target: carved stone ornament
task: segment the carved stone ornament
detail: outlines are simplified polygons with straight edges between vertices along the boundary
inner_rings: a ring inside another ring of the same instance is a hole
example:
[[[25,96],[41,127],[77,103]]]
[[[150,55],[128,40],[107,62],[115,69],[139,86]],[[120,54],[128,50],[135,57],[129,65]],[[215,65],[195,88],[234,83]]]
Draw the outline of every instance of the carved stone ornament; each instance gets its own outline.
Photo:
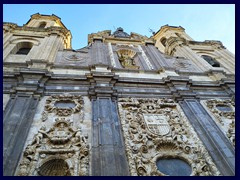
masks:
[[[20,163],[17,171],[17,175],[20,176],[76,176],[89,175],[89,146],[87,141],[88,137],[83,135],[80,128],[74,129],[69,119],[63,118],[56,118],[55,122],[52,127],[48,129],[44,126],[41,127],[37,134],[33,137],[32,143],[28,144],[23,154],[23,157]]]
[[[136,64],[134,60],[134,56],[136,55],[136,52],[130,49],[119,49],[117,52],[119,59],[119,60],[121,64],[124,68],[133,69],[139,69],[139,66],[136,66]]]
[[[45,111],[43,111],[41,115],[42,115],[41,119],[44,123],[48,118],[48,113]]]
[[[225,134],[229,139],[234,147],[235,145],[235,102],[232,100],[227,100],[214,99],[210,100],[207,100],[205,103],[208,108],[213,115],[214,115],[216,122],[220,127]]]
[[[173,169],[168,167],[161,166],[161,163],[173,163],[178,170],[182,168],[183,170],[187,169],[186,174],[193,176],[197,175],[202,176],[214,175],[215,176],[220,175],[220,173],[213,162],[207,151],[183,113],[179,106],[170,99],[148,99],[126,98],[120,98],[118,105],[122,128],[125,140],[125,144],[131,176],[158,176],[171,175],[177,172]],[[164,171],[165,170],[170,172],[169,174]],[[179,172],[179,176],[183,172]]]
[[[64,57],[66,59],[70,61],[79,61],[84,59],[78,55],[74,54]]]
[[[189,60],[181,59],[176,59],[173,64],[174,67],[178,69],[190,69],[191,67],[191,62],[190,64]]]
[[[80,63],[79,62],[83,63],[87,61],[89,58],[87,53],[81,53],[79,52],[75,53],[77,52],[74,52],[70,53],[65,53],[65,55],[63,55],[64,59],[64,60],[69,61],[76,62]]]
[[[81,96],[79,95],[72,95],[66,94],[64,95],[54,95],[50,97],[46,100],[45,109],[48,113],[54,113],[59,116],[68,116],[74,113],[75,113],[79,112],[83,105],[83,101]],[[66,107],[62,107],[60,106],[59,108],[58,104],[66,104],[66,106],[69,104],[72,106]]]

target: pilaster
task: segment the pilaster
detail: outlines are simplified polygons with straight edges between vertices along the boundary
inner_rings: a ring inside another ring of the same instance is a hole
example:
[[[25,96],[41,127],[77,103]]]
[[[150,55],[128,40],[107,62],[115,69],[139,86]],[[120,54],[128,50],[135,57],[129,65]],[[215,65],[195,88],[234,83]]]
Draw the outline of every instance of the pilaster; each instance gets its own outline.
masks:
[[[3,123],[3,172],[4,176],[10,176],[14,175],[15,170],[16,170],[19,159],[22,152],[23,148],[25,142],[34,116],[39,99],[40,98],[33,95],[21,94],[17,94],[12,96],[5,110],[4,118]]]
[[[195,130],[207,149],[218,168],[222,175],[225,176],[234,176],[235,174],[235,150],[226,137],[219,128],[211,117],[197,100],[193,99],[189,100],[185,100],[179,103]]]

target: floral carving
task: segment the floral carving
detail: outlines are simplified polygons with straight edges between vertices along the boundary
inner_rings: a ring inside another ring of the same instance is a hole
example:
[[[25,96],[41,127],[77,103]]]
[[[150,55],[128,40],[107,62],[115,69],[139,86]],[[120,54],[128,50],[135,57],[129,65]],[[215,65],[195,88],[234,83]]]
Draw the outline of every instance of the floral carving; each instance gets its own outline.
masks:
[[[76,113],[80,111],[83,105],[83,101],[81,96],[74,95],[70,95],[66,94],[64,95],[54,95],[50,97],[46,100],[45,108],[45,112],[46,111],[50,113],[55,113],[59,116],[68,116],[74,113]],[[65,102],[71,102],[75,104],[75,107],[58,107],[57,108],[56,103],[60,102],[64,103]]]
[[[125,98],[120,98],[118,105],[120,114],[121,122],[125,140],[125,145],[128,158],[131,175],[148,176],[156,176],[167,175],[159,171],[156,164],[157,160],[162,158],[166,159],[173,158],[184,160],[191,168],[191,175],[220,175],[220,174],[204,146],[187,120],[184,116],[179,106],[170,99],[147,99]],[[149,128],[150,125],[153,128]]]
[[[209,100],[205,101],[205,103],[208,108],[213,115],[214,115],[216,122],[220,127],[225,134],[229,139],[234,147],[235,145],[235,103],[233,100],[229,100],[211,99],[213,100]],[[227,109],[224,109],[225,108]]]
[[[88,137],[82,134],[81,127],[74,129],[69,119],[63,118],[56,118],[55,122],[52,127],[47,130],[45,126],[42,126],[38,132],[34,137],[31,143],[27,146],[23,154],[23,157],[19,166],[17,173],[17,175],[21,176],[38,175],[70,175],[74,176],[83,175],[88,175],[89,163],[89,152]]]

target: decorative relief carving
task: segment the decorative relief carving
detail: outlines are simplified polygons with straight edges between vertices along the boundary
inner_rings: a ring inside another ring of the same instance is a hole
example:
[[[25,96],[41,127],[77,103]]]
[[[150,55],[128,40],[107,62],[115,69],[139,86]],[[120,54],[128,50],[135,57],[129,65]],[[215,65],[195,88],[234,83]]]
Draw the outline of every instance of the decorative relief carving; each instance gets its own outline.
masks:
[[[45,111],[43,111],[41,115],[42,115],[41,119],[44,123],[48,118],[48,113]]]
[[[89,146],[87,141],[88,137],[83,135],[81,131],[81,127],[75,130],[72,126],[72,124],[69,119],[63,118],[56,118],[54,125],[47,130],[45,126],[42,126],[38,133],[34,137],[32,141],[26,148],[23,154],[23,157],[18,168],[17,175],[22,176],[40,175],[49,176],[55,176],[70,175],[74,176],[83,175],[88,175],[89,163]]]
[[[20,176],[34,176],[38,175],[47,176],[70,176],[89,175],[89,149],[88,136],[83,134],[82,131],[83,124],[81,123],[83,118],[81,110],[83,105],[83,100],[81,96],[77,96],[68,94],[62,95],[57,95],[47,98],[45,105],[45,111],[43,111],[41,119],[43,123],[41,128],[38,131],[33,137],[31,143],[28,144],[23,154],[22,160],[21,160],[17,170],[16,174]],[[78,116],[80,124],[78,127],[73,127],[73,123],[71,114],[79,112],[80,116]],[[55,117],[55,121],[50,124],[50,122],[44,122]],[[50,116],[49,117],[50,113],[55,113]],[[65,117],[68,116],[69,118]]]
[[[188,61],[190,60],[182,59],[178,59],[174,61],[173,66],[179,69],[191,69],[192,67],[191,68],[192,64]]]
[[[121,49],[117,51],[117,52],[119,59],[119,60],[121,64],[124,68],[135,69],[139,69],[139,66],[136,66],[136,64],[134,60],[134,56],[136,55],[136,52],[130,49]]]
[[[213,100],[209,100],[205,101],[205,103],[208,108],[213,115],[214,115],[216,122],[220,127],[225,134],[229,139],[233,145],[234,147],[235,145],[235,102],[231,100],[225,100],[215,99],[211,99]]]
[[[63,56],[65,60],[70,61],[79,61],[77,62],[81,61],[82,63],[87,61],[89,59],[88,54],[84,53],[65,53],[67,54]]]
[[[75,113],[79,112],[83,105],[83,101],[81,96],[69,95],[55,95],[50,97],[46,100],[45,111],[49,113],[55,113],[59,116],[68,116],[74,113]],[[56,103],[74,103],[75,105],[75,107],[60,107],[56,106]]]
[[[120,98],[118,104],[121,122],[125,140],[125,145],[128,158],[131,175],[151,176],[168,175],[158,170],[157,163],[160,159],[181,160],[188,164],[191,168],[191,175],[220,175],[220,174],[204,146],[187,120],[178,105],[171,99],[146,99],[124,98]]]

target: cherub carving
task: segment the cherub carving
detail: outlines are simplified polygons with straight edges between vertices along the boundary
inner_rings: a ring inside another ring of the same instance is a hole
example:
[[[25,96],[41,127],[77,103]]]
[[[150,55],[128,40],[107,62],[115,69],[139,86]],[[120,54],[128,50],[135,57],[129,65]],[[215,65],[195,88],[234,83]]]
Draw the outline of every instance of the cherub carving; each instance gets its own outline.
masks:
[[[40,146],[41,141],[42,143],[43,135],[46,135],[46,127],[44,126],[42,126],[36,135],[35,135],[31,144],[32,145],[36,143],[36,146]]]

